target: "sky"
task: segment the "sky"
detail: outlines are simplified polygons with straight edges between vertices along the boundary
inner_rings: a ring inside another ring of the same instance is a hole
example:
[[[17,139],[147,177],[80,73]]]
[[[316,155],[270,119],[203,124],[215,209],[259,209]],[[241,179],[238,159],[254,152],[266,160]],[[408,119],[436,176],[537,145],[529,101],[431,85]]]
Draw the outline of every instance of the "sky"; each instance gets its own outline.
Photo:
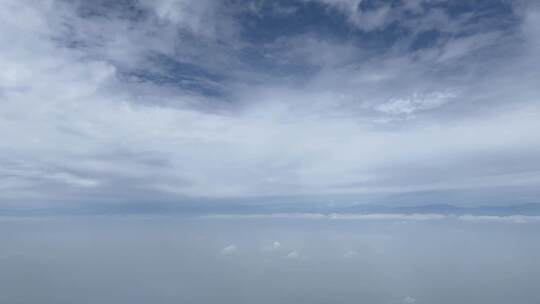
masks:
[[[0,4],[0,209],[87,207],[97,206],[240,202],[263,204],[306,202],[405,204],[448,203],[467,206],[540,202],[540,5],[534,0],[445,1],[439,0],[273,0],[116,0],[2,0]]]
[[[0,304],[62,303],[290,303],[455,304],[540,303],[540,242],[540,26],[540,2],[536,0],[484,0],[468,1],[412,0],[0,0],[0,300]]]

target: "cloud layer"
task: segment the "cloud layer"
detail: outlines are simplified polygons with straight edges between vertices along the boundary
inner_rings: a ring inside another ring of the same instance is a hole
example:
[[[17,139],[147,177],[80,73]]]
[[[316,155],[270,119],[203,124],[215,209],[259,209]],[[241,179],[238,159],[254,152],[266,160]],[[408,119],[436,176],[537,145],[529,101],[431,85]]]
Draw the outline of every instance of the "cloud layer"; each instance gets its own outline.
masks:
[[[454,194],[464,204],[487,199],[499,203],[537,201],[540,182],[540,137],[534,136],[540,129],[540,61],[537,54],[540,48],[540,9],[531,1],[520,1],[510,5],[504,1],[460,7],[444,1],[404,1],[391,4],[377,1],[232,1],[227,5],[213,1],[162,0],[158,1],[5,1],[0,6],[0,208],[71,206],[78,203],[140,203],[235,199],[263,201],[273,197],[332,197],[351,196],[368,200],[379,198],[398,202],[403,195],[429,195],[430,199]]]
[[[49,222],[42,218],[0,221],[0,284],[3,303],[93,303],[136,304],[159,302],[221,304],[252,303],[268,304],[277,303],[290,304],[328,303],[351,304],[359,303],[388,304],[437,303],[444,304],[467,303],[486,303],[495,304],[540,302],[540,294],[536,283],[540,277],[540,244],[537,240],[540,222],[523,225],[494,222],[475,223],[451,221],[422,221],[393,225],[385,221],[347,221],[333,222],[296,219],[242,220],[200,219],[164,216],[127,217],[123,216],[81,217],[58,217]],[[271,246],[278,239],[281,247],[274,251],[260,250]]]

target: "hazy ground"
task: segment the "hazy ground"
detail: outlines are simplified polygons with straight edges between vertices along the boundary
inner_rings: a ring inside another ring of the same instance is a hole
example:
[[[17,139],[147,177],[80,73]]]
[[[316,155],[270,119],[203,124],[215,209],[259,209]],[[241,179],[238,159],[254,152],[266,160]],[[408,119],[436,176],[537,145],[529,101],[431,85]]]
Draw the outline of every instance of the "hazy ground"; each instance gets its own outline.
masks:
[[[468,303],[481,304],[514,303],[540,303],[540,240],[540,222],[490,220],[466,221],[455,218],[413,220],[393,219],[366,219],[344,220],[295,218],[232,218],[226,219],[169,217],[96,216],[90,217],[34,218],[0,218],[0,304],[31,303],[50,304],[75,303],[324,303]]]

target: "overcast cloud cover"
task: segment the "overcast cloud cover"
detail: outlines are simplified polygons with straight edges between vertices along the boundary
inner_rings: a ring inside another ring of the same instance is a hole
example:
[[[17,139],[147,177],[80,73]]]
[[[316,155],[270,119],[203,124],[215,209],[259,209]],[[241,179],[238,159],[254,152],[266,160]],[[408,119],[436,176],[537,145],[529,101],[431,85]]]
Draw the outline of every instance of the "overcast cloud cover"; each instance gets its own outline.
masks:
[[[483,203],[496,204],[538,202],[540,183],[540,8],[537,1],[345,0],[310,0],[276,1],[255,0],[199,1],[178,0],[134,1],[2,0],[0,10],[0,208],[42,208],[94,204],[240,200],[264,202],[269,198],[352,197],[361,201]]]

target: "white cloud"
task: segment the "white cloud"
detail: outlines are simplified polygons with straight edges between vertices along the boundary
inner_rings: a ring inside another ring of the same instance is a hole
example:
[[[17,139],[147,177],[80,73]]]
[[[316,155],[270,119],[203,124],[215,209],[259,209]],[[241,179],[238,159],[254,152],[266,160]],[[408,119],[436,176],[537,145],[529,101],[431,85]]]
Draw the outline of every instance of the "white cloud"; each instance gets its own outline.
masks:
[[[516,223],[520,224],[540,222],[540,216],[512,215],[499,216],[489,215],[463,215],[459,216],[440,214],[408,214],[386,213],[360,214],[339,214],[335,213],[330,215],[318,214],[254,214],[248,215],[244,214],[234,215],[235,214],[212,215],[202,216],[206,218],[233,219],[286,219],[323,220],[350,220],[373,221],[392,221],[400,223],[405,223],[409,221],[433,221],[449,219],[450,220],[457,220],[469,222],[488,223],[492,222],[507,223]],[[272,245],[272,248],[277,249],[282,246],[278,242]],[[349,251],[344,256],[355,253],[355,251]]]
[[[412,304],[417,302],[415,298],[408,296],[403,299],[403,303],[408,304]]]
[[[201,217],[206,218],[231,219],[239,219],[243,218],[248,219],[262,219],[266,218],[271,219],[324,219],[328,217],[324,215],[316,213],[278,213],[274,214],[227,214],[205,215]]]
[[[524,224],[532,222],[540,222],[540,216],[536,216],[514,215],[504,216],[482,215],[464,215],[459,217],[459,221],[460,220],[468,222],[483,223],[494,223],[492,222],[501,223],[507,223]]]
[[[289,259],[296,259],[300,258],[300,254],[296,251],[291,251],[291,252],[287,254],[286,258]]]
[[[380,220],[403,221],[423,221],[440,220],[449,218],[449,216],[442,214],[407,214],[385,213],[361,214],[341,214],[335,213],[327,215],[316,213],[279,213],[275,214],[230,214],[208,215],[202,216],[205,218],[234,219],[305,219],[320,220],[324,219],[329,220]]]
[[[447,218],[447,215],[437,214],[395,214],[390,213],[386,214],[330,214],[328,219],[339,220],[390,220],[401,221],[405,220],[416,221],[422,221],[439,220]]]
[[[358,252],[353,250],[349,251],[346,251],[348,252],[344,253],[343,257],[347,259],[353,258],[358,256]]]
[[[262,251],[269,252],[274,252],[279,251],[282,247],[281,243],[279,241],[275,241],[270,244],[262,247]],[[230,219],[232,218],[230,217],[224,217]],[[222,217],[216,216],[218,217],[217,218],[224,218]],[[216,218],[214,217],[210,216],[210,218]]]
[[[214,39],[221,38],[230,38],[229,35],[233,35],[236,30],[233,20],[223,13],[226,8],[214,1],[208,0],[191,1],[187,0],[143,0],[142,3],[153,10],[160,19],[170,22],[179,27],[195,34]],[[219,37],[219,35],[227,35],[227,37]]]
[[[377,106],[376,109],[382,112],[390,114],[411,114],[415,112],[432,109],[441,106],[457,97],[457,94],[449,90],[445,91],[433,92],[426,94],[415,93],[409,98],[397,98],[390,99],[387,103],[383,103]]]
[[[268,52],[267,56],[278,63],[285,64],[296,64],[303,63],[318,66],[325,68],[334,68],[350,64],[357,59],[361,51],[351,43],[347,43],[337,44],[334,42],[323,39],[313,34],[305,34],[289,37],[281,37],[266,47]]]
[[[237,248],[235,245],[229,245],[223,248],[222,248],[220,252],[225,255],[230,255],[236,253],[238,249]]]
[[[390,18],[391,10],[390,6],[382,6],[382,7],[375,9],[367,11],[361,11],[357,14],[350,17],[352,23],[359,28],[368,31],[376,30],[381,28],[389,24],[392,19]]]
[[[494,43],[507,43],[493,34],[477,35],[434,47],[421,53],[402,53],[393,49],[383,54],[371,54],[357,44],[307,35],[276,43],[275,54],[283,47],[283,59],[295,62],[302,56],[309,63],[322,62],[320,71],[307,75],[303,81],[286,81],[241,62],[231,54],[238,50],[235,20],[212,2],[162,1],[144,3],[156,16],[139,24],[112,16],[99,16],[94,19],[83,19],[69,2],[47,1],[3,1],[0,5],[0,138],[1,199],[3,206],[23,204],[45,206],[58,203],[102,201],[106,202],[177,201],[203,197],[208,199],[281,197],[311,195],[384,195],[428,191],[483,189],[486,193],[508,185],[518,188],[538,186],[540,140],[534,136],[540,128],[540,109],[536,101],[540,95],[536,83],[539,71],[535,53],[537,32],[535,12],[524,13],[521,37],[527,43],[504,46],[521,52],[515,58],[510,51],[495,60],[470,59],[466,56]],[[153,71],[164,68],[148,62],[147,55],[158,52],[212,71],[226,72],[233,79],[223,84],[232,94],[226,97],[210,97],[149,81],[128,82],[121,77],[124,69],[136,67]],[[344,10],[357,10],[358,1],[332,2]],[[178,34],[179,30],[192,32],[201,39],[194,41]],[[327,218],[322,214],[288,215],[271,216]],[[228,36],[229,42],[214,42]]]
[[[361,0],[315,0],[338,10],[345,14],[351,24],[360,29],[368,31],[375,30],[383,27],[389,23],[392,19],[390,18],[391,10],[390,6],[383,6],[375,9],[367,10],[361,10],[360,8]]]
[[[489,32],[491,33],[478,34],[461,38],[452,39],[443,46],[440,53],[438,60],[442,62],[455,59],[460,59],[461,56],[467,55],[474,54],[474,52],[480,49],[488,47],[498,42],[501,38],[502,33],[493,32]]]

